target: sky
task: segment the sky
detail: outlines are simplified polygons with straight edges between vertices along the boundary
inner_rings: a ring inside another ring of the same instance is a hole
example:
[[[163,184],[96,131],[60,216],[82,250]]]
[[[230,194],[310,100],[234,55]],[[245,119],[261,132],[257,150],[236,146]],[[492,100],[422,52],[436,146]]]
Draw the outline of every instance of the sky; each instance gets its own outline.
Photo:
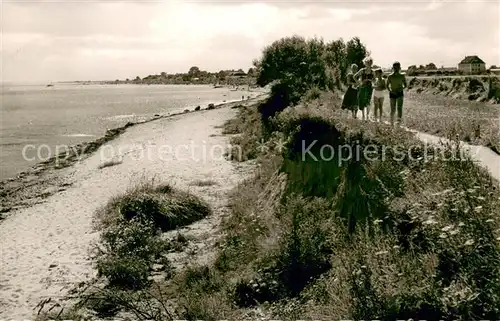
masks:
[[[150,74],[187,72],[191,66],[198,66],[201,70],[216,71],[223,69],[247,69],[252,66],[252,60],[260,57],[263,48],[279,38],[296,34],[305,37],[322,37],[326,42],[342,37],[345,41],[357,35],[370,51],[375,64],[388,68],[396,59],[405,67],[433,62],[438,66],[456,66],[465,55],[479,55],[488,65],[500,65],[500,0],[456,0],[376,1],[360,0],[300,1],[200,0],[185,1],[177,0],[155,1],[106,1],[84,0],[75,1],[1,0],[1,80],[5,82],[38,81],[107,80],[143,77]]]

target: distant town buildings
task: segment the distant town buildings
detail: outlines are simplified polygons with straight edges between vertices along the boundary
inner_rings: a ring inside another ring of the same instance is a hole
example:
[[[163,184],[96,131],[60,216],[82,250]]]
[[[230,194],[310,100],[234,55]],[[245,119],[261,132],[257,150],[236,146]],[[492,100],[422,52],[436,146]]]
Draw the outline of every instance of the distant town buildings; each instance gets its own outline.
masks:
[[[469,74],[478,74],[483,72],[486,71],[486,65],[484,61],[474,54],[473,56],[466,56],[458,65],[458,69],[464,73]]]
[[[442,66],[439,68],[433,63],[418,66],[414,65],[409,66],[405,71],[407,76],[428,76],[441,75],[445,76],[450,75],[469,75],[492,74],[500,74],[498,67],[493,65],[488,69],[486,69],[486,65],[484,61],[476,55],[466,56],[458,63],[457,67],[446,67]]]

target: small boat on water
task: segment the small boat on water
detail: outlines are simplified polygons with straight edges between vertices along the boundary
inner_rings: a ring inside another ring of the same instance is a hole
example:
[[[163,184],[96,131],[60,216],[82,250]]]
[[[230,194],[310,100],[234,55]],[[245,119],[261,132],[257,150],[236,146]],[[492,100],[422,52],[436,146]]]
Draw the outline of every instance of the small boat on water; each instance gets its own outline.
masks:
[[[47,84],[46,87],[53,87],[55,85],[51,84]]]

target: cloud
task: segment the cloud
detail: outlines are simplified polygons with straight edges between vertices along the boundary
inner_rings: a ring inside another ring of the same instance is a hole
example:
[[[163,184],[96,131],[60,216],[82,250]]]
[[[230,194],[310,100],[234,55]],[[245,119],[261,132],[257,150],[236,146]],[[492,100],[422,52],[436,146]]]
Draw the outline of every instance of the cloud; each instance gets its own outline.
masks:
[[[277,1],[186,1],[172,0],[167,2],[147,1],[110,1],[98,2],[87,0],[66,2],[41,2],[3,1],[2,54],[3,80],[43,79],[54,80],[130,78],[160,72],[184,72],[193,64],[209,70],[250,67],[253,59],[259,56],[263,47],[282,37],[297,34],[308,37],[317,36],[329,41],[341,37],[347,40],[358,35],[371,51],[376,63],[385,66],[397,59],[404,65],[433,62],[437,64],[454,65],[464,54],[479,54],[487,63],[499,64],[498,50],[499,32],[499,3],[489,1],[414,1],[410,2],[392,1]]]

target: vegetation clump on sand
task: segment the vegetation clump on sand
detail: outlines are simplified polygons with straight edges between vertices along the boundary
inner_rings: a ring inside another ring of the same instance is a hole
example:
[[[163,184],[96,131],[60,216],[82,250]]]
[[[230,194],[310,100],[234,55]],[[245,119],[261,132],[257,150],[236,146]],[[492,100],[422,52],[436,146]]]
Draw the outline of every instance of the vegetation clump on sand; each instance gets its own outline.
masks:
[[[165,254],[178,247],[178,243],[188,241],[179,233],[176,240],[168,241],[161,233],[188,225],[211,214],[211,210],[207,204],[191,194],[175,189],[168,184],[158,185],[153,182],[140,184],[124,194],[114,198],[96,215],[96,226],[101,232],[101,237],[94,257],[96,264],[98,280],[79,291],[79,300],[73,308],[56,316],[48,314],[45,319],[59,319],[74,316],[81,320],[84,311],[101,318],[115,316],[119,311],[124,310],[141,319],[160,320],[171,316],[163,295],[163,290],[157,281],[153,280],[153,272],[160,273],[166,280],[172,276],[172,268]]]
[[[210,209],[207,204],[191,194],[176,189],[167,184],[156,186],[149,183],[140,185],[124,195],[111,200],[99,216],[102,224],[106,226],[125,224],[131,221],[137,221],[146,224],[152,224],[153,227],[164,232],[188,225],[205,217],[211,214]]]

